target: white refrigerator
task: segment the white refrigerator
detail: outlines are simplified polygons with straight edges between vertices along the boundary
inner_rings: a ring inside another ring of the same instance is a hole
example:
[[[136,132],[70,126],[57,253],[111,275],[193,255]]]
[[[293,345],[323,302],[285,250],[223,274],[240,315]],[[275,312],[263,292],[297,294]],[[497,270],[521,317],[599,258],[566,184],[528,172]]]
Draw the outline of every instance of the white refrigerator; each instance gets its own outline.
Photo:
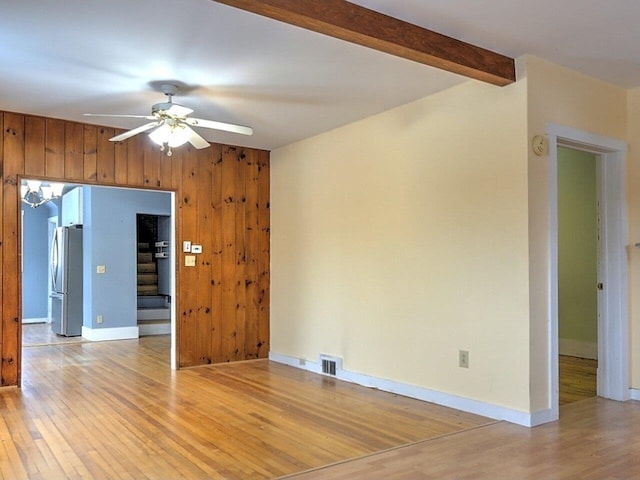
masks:
[[[51,247],[50,264],[51,288],[51,328],[54,333],[65,336],[78,336],[82,334],[83,316],[82,240],[82,225],[76,225],[56,228]]]

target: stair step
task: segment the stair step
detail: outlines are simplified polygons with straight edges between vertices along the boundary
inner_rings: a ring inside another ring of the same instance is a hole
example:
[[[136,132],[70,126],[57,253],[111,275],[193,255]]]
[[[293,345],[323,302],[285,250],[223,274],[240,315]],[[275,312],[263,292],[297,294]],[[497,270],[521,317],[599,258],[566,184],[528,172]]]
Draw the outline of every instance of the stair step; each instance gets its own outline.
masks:
[[[138,325],[139,336],[158,335],[166,335],[171,333],[171,321],[162,321],[160,322],[139,322]]]
[[[167,308],[170,302],[168,297],[163,296],[159,296],[147,295],[148,296],[137,297],[137,306],[138,310],[155,309],[162,309]]]
[[[149,252],[138,252],[138,257],[137,255],[138,261],[137,259],[138,263],[152,263],[153,261],[153,253]]]
[[[140,273],[156,273],[156,264],[154,263],[138,263],[137,266],[137,272]]]
[[[149,273],[141,273],[137,275],[137,284],[140,285],[157,285],[158,281],[158,276],[157,274]]]
[[[170,319],[161,319],[155,320],[151,319],[153,320],[138,320],[137,323],[138,326],[143,325],[163,325],[168,324],[169,326],[171,322]]]
[[[170,309],[166,308],[160,308],[156,309],[151,308],[147,309],[137,309],[137,318],[138,322],[155,322],[170,321],[170,317],[171,313]]]
[[[156,285],[138,285],[137,288],[137,296],[154,295],[158,295],[158,286]]]

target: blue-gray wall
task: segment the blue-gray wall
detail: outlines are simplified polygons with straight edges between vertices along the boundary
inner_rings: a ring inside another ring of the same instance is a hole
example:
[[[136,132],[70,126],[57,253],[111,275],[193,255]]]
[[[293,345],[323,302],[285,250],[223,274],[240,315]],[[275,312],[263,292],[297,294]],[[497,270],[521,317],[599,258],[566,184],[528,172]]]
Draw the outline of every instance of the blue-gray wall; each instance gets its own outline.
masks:
[[[49,279],[48,266],[48,219],[51,213],[45,205],[35,209],[23,204],[23,239],[22,308],[22,318],[27,319],[39,319],[48,317],[48,283]]]
[[[84,188],[84,233],[83,237],[84,255],[84,326],[92,329],[105,328],[132,327],[137,325],[137,255],[136,214],[171,215],[171,194],[169,193],[98,187]],[[96,274],[97,265],[105,265],[106,274]],[[97,324],[95,318],[99,315],[103,315],[103,324]]]
[[[83,187],[83,245],[84,305],[83,324],[90,328],[109,328],[137,326],[136,283],[137,264],[136,217],[138,213],[161,215],[171,215],[171,194],[167,193],[100,187]],[[60,201],[58,200],[35,209],[24,205],[23,246],[23,319],[46,318],[48,314],[48,217],[59,216]],[[106,273],[98,275],[96,271],[97,265],[106,265]],[[95,323],[98,314],[103,316],[103,324]]]

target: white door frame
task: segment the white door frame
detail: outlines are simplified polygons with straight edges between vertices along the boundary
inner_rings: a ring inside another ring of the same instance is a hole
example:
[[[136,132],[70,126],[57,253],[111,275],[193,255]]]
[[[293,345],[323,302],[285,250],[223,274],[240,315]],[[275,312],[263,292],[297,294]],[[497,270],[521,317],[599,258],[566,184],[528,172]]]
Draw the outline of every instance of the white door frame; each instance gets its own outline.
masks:
[[[627,146],[625,142],[554,124],[547,124],[546,129],[549,145],[549,297],[549,381],[550,403],[553,418],[559,418],[558,329],[558,178],[557,147],[562,146],[598,154],[598,183],[599,213],[601,222],[598,281],[605,285],[598,297],[598,396],[621,401],[630,400],[629,377],[629,337],[627,263],[628,219],[626,205],[626,176],[625,159]]]

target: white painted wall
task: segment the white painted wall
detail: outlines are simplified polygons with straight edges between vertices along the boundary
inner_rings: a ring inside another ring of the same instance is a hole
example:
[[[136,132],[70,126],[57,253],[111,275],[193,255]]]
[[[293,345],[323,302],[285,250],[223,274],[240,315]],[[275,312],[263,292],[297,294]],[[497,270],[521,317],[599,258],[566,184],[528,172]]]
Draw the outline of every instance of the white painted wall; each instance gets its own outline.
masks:
[[[635,132],[640,131],[640,88],[630,92],[533,57],[518,59],[519,82],[501,89],[471,81],[441,93],[272,152],[272,353],[316,362],[320,352],[344,358],[344,370],[440,392],[536,415],[549,411],[549,183],[548,156],[536,157],[530,149],[530,140],[550,123],[629,142],[629,177],[630,245],[640,240],[640,160]],[[640,249],[629,248],[631,280],[632,352],[640,346],[640,318],[637,291],[640,275]],[[632,356],[632,388],[640,389],[640,355]],[[459,349],[470,350],[471,369],[457,367]]]
[[[320,352],[343,358],[345,370],[447,393],[529,413],[529,310],[526,79],[508,87],[498,88],[472,81],[410,104],[272,152],[271,160],[272,282],[271,315],[271,349],[276,354],[316,361]],[[458,368],[458,349],[470,351],[470,369]]]
[[[526,73],[528,81],[528,138],[545,133],[547,124],[551,123],[623,141],[626,137],[626,91],[622,89],[534,57],[525,57]],[[537,157],[529,148],[529,231],[530,301],[531,311],[530,333],[531,371],[530,375],[532,397],[531,406],[533,412],[550,408],[548,383],[549,369],[549,353],[547,348],[549,339],[549,175],[547,156]]]

